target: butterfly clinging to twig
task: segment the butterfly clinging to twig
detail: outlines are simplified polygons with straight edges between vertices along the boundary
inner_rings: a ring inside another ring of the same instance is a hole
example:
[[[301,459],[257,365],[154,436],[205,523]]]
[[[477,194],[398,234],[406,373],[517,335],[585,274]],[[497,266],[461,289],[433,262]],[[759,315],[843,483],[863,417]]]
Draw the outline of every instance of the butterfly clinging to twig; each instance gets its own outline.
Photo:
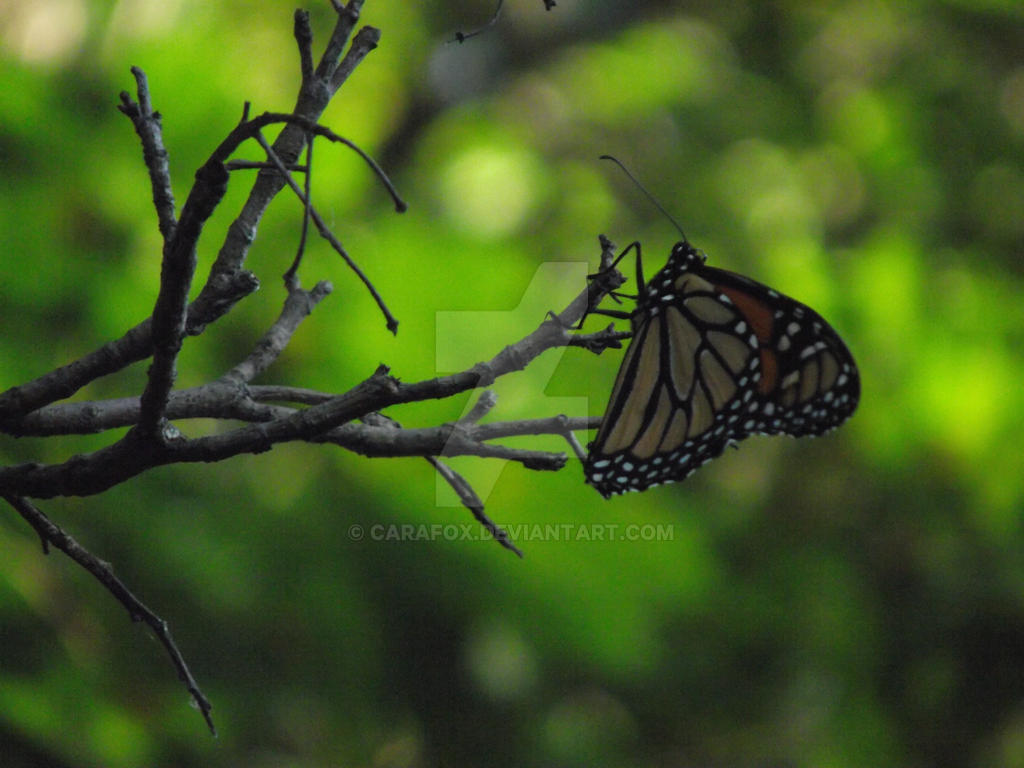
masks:
[[[705,255],[690,244],[684,236],[673,248],[667,263],[645,286],[641,271],[639,243],[633,243],[619,257],[636,249],[638,290],[634,312],[595,311],[631,319],[633,337],[620,368],[602,423],[584,464],[585,480],[606,497],[683,479],[736,442],[755,434],[821,435],[840,425],[856,410],[860,392],[859,374],[851,353],[836,331],[813,309],[745,276],[705,265]]]

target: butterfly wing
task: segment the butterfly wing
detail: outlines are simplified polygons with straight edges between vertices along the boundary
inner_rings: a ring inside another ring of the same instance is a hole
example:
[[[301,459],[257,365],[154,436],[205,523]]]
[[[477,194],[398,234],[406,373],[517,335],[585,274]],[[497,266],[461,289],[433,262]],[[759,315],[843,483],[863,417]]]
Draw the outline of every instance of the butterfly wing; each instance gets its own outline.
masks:
[[[859,378],[852,356],[836,332],[813,309],[743,276],[706,266],[691,259],[682,264],[671,259],[643,294],[633,317],[634,336],[622,364],[604,417],[584,466],[586,480],[605,496],[683,479],[700,466],[721,454],[727,446],[753,434],[819,435],[839,425],[853,413],[859,397]]]
[[[753,431],[760,434],[819,435],[836,428],[851,416],[859,402],[860,388],[859,374],[851,353],[836,331],[813,309],[754,280],[725,270],[705,267],[704,271],[720,293],[726,297],[739,309],[757,337],[760,375],[757,387],[759,401],[763,403],[760,416],[753,425]]]

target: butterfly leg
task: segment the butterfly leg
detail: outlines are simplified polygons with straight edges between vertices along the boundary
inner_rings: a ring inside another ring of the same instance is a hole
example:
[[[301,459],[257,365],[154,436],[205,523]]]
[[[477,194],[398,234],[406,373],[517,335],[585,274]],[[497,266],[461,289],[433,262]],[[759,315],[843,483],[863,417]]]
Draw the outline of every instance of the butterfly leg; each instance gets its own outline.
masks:
[[[636,250],[636,273],[639,287],[642,292],[643,282],[641,256],[641,246],[639,241],[635,241],[624,248],[607,267],[603,267],[599,272],[588,275],[587,280],[598,280],[614,271],[623,258],[633,250]],[[581,329],[587,316],[591,314],[599,314],[621,319],[627,319],[631,318],[631,313],[615,310],[602,310],[594,307],[588,309],[575,327],[577,330]],[[622,298],[635,300],[636,296],[621,293],[610,289],[606,294],[612,297],[615,302],[620,303]]]
[[[603,309],[595,308],[588,311],[588,314],[600,315],[610,317],[617,319],[632,319],[633,313],[621,310]]]
[[[635,249],[636,253],[636,271],[638,290],[642,291],[644,284],[642,272],[641,245],[639,241],[634,241],[624,248],[622,252],[614,259],[608,267],[602,269],[598,272],[587,276],[588,280],[596,279],[615,269],[622,260],[630,251]]]

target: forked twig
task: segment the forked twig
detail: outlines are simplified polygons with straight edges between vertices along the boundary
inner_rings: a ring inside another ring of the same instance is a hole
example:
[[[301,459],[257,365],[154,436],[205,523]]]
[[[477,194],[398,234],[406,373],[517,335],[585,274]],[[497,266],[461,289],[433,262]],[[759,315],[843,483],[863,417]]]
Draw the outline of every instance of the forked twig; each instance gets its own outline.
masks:
[[[267,154],[270,160],[284,177],[287,184],[298,197],[316,226],[321,236],[328,241],[335,250],[345,261],[349,267],[364,284],[385,317],[387,327],[393,334],[397,334],[398,320],[392,314],[381,296],[371,281],[351,257],[312,205],[309,199],[302,191],[277,155],[261,133],[257,133],[256,138]]]

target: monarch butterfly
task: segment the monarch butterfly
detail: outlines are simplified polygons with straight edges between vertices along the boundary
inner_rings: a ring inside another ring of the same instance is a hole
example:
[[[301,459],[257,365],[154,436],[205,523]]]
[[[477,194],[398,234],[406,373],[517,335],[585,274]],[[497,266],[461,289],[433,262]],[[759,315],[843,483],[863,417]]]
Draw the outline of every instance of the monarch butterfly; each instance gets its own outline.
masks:
[[[631,244],[618,259],[635,247],[637,255],[638,298],[634,312],[594,311],[630,319],[634,335],[621,365],[603,420],[584,464],[585,480],[607,498],[626,491],[638,491],[667,482],[680,481],[738,441],[754,434],[820,435],[840,425],[854,413],[860,394],[859,374],[851,353],[834,329],[815,310],[747,277],[705,265],[706,257],[682,236],[665,265],[645,287],[641,271],[639,242]]]

